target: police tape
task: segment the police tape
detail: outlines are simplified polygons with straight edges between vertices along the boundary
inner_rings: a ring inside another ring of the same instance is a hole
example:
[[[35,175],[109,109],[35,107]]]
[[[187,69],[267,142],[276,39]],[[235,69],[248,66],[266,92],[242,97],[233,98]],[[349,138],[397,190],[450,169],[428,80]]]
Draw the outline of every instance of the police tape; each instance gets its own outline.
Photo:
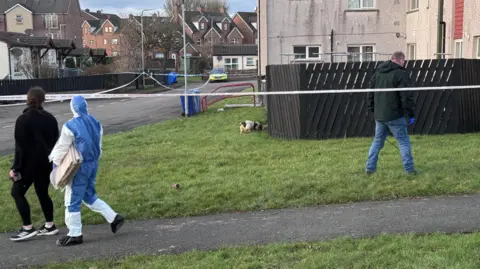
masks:
[[[353,94],[375,92],[388,92],[411,91],[433,91],[437,90],[441,91],[450,90],[455,90],[480,89],[480,85],[472,85],[468,86],[451,86],[429,87],[396,88],[372,89],[347,89],[308,91],[283,91],[261,92],[251,92],[247,91],[243,92],[219,92],[199,93],[195,93],[190,90],[186,92],[172,93],[138,94],[110,94],[104,93],[82,94],[46,94],[46,100],[68,100],[76,96],[80,95],[87,99],[109,99],[132,98],[143,98],[166,97],[177,97],[190,96],[194,97],[196,96],[200,97],[211,96],[255,96],[288,95],[297,95],[332,94]],[[0,101],[26,101],[26,95],[7,95],[5,96],[0,96]]]

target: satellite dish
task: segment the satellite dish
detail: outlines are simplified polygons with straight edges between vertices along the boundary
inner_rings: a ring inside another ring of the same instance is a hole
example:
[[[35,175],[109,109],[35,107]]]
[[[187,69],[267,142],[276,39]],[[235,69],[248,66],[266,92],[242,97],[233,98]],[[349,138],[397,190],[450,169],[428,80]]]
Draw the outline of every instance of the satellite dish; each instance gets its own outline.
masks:
[[[15,56],[15,57],[19,57],[23,54],[23,50],[19,48],[13,48],[11,49],[10,50],[11,54]]]

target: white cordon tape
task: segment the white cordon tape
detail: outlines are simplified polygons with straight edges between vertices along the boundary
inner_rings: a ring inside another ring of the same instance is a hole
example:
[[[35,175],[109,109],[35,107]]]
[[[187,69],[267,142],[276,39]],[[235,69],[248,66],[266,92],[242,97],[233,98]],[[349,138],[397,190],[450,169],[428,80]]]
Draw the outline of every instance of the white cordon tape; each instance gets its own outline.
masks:
[[[204,93],[168,93],[146,94],[100,94],[96,93],[92,94],[56,94],[46,95],[46,100],[61,100],[70,99],[77,95],[81,95],[88,99],[108,99],[131,98],[141,98],[164,97],[198,96],[244,96],[275,95],[285,95],[308,94],[320,94],[343,93],[355,94],[356,93],[379,92],[411,91],[443,90],[475,89],[480,89],[480,85],[473,85],[471,86],[452,86],[430,87],[395,88],[375,89],[367,89],[331,90],[309,91],[264,92],[226,92]],[[0,101],[6,101],[25,100],[26,95],[11,95],[7,96],[0,96]]]

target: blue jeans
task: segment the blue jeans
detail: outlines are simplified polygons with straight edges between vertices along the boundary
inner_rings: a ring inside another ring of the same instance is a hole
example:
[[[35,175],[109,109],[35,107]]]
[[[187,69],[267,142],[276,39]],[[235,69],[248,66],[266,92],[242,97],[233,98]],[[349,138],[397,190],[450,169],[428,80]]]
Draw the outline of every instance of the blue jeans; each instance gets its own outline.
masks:
[[[385,141],[390,131],[399,143],[400,152],[404,166],[405,171],[408,173],[414,172],[414,164],[411,151],[410,139],[408,133],[407,124],[406,119],[402,117],[396,120],[386,122],[382,122],[376,121],[376,128],[375,137],[369,152],[366,168],[367,172],[375,172],[377,167],[378,156],[381,150],[384,146]]]

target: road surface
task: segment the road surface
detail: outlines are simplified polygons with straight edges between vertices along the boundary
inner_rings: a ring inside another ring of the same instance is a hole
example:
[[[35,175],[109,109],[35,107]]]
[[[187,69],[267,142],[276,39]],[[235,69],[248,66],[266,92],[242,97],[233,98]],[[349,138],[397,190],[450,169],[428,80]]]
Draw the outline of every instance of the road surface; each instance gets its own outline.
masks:
[[[100,100],[96,99],[88,100],[89,108],[89,112],[96,117],[103,125],[105,134],[109,134],[121,131],[129,130],[138,126],[149,124],[180,117],[182,112],[180,104],[180,97],[176,96],[174,97],[144,98],[137,98],[133,99],[129,98],[122,99]],[[12,154],[14,150],[14,145],[13,132],[16,119],[22,112],[25,106],[16,106],[4,107],[0,106],[0,155]],[[45,104],[45,109],[51,113],[56,117],[59,124],[59,128],[68,120],[72,117],[69,101],[63,102],[54,102]],[[222,85],[227,85],[233,83],[212,83],[201,89],[201,93],[207,93]],[[239,92],[247,87],[238,87],[236,88],[223,89],[219,91]],[[175,89],[164,93],[182,93],[184,89]],[[253,83],[256,87],[256,81],[246,81],[244,82],[234,82],[235,84],[240,83]],[[190,85],[189,88],[201,86],[201,84]]]

